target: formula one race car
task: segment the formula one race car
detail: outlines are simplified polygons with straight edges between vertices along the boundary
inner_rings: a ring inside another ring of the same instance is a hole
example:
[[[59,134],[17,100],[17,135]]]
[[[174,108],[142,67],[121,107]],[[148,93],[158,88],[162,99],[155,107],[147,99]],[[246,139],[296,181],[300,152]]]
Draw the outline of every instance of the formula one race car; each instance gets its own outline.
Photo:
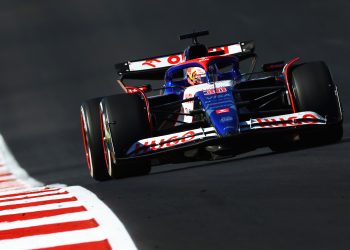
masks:
[[[336,85],[333,81],[328,68],[324,62],[298,63],[299,57],[286,63],[282,62],[264,64],[259,72],[254,71],[257,56],[254,52],[254,41],[235,43],[209,48],[198,42],[198,36],[207,35],[208,31],[180,35],[180,39],[193,39],[192,44],[181,53],[116,64],[118,78],[117,82],[125,93],[85,101],[81,107],[81,121],[83,138],[86,156],[91,176],[96,180],[148,174],[152,165],[197,160],[209,160],[224,156],[232,156],[261,147],[267,146],[278,152],[291,150],[320,143],[333,143],[341,140],[343,133],[343,115]],[[152,89],[152,85],[129,86],[124,83],[124,79],[143,80],[166,80],[162,87]],[[160,94],[151,96],[145,94],[153,90],[160,90]],[[243,64],[248,62],[249,70],[243,71]]]

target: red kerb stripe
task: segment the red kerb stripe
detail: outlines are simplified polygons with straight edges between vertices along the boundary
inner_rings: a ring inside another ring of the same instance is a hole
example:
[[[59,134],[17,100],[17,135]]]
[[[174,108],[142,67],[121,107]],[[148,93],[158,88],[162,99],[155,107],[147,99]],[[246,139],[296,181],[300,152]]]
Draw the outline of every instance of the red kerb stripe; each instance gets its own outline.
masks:
[[[46,190],[46,188],[41,190],[35,191],[29,191],[25,192],[15,193],[4,195],[0,195],[0,198],[4,198],[17,196],[31,194],[40,193],[47,192],[56,191],[60,189],[58,188],[53,189],[47,188]]]
[[[8,176],[13,175],[11,173],[7,172],[0,172],[0,177]]]
[[[77,201],[77,198],[75,197],[69,197],[71,198],[66,198],[51,200],[40,201],[27,203],[19,204],[14,204],[10,205],[0,206],[0,211],[3,210],[20,208],[27,207],[45,205],[50,204],[61,203],[66,202]]]
[[[87,220],[70,222],[59,223],[44,225],[13,229],[5,230],[1,230],[0,233],[0,240],[15,239],[15,238],[26,237],[35,235],[39,235],[55,233],[63,232],[68,231],[80,230],[97,227],[100,225],[94,220],[96,219],[91,219]]]
[[[95,249],[102,250],[108,250],[112,249],[107,239],[101,241],[91,242],[75,244],[59,246],[53,247],[36,249],[39,250],[97,250]]]
[[[16,181],[17,180],[13,178],[9,178],[11,179],[0,180],[0,183],[3,183]]]
[[[0,200],[0,205],[2,201],[3,202],[6,202],[20,200],[35,198],[51,196],[58,195],[68,194],[68,192],[66,191],[62,192],[58,192],[50,194],[41,194],[33,196],[27,197],[28,196],[17,198],[12,198],[8,199]]]
[[[85,207],[84,206],[81,206],[77,207],[72,207],[56,209],[39,211],[24,213],[15,214],[5,215],[0,216],[0,221],[3,222],[12,222],[22,220],[27,220],[40,218],[54,216],[78,212],[82,212],[87,211]]]

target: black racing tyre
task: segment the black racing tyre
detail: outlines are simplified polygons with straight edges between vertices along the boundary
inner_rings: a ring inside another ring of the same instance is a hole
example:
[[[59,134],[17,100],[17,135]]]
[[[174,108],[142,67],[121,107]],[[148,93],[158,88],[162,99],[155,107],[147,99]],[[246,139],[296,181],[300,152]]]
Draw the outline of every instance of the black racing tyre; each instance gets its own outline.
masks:
[[[342,120],[343,122],[342,110],[337,88],[333,80],[327,65],[323,62],[319,61],[320,62],[314,62],[295,65],[289,73],[289,78],[291,90],[294,97],[295,107],[297,112],[312,111],[317,113],[327,119],[327,125],[321,127],[317,129],[302,130],[300,133],[287,134],[279,138],[270,148],[274,151],[280,152],[298,149],[301,147],[317,145],[321,144],[334,143],[340,141],[343,135]],[[295,138],[300,139],[295,141]]]
[[[324,62],[312,62],[303,64],[297,65],[291,70],[291,84],[295,98],[296,106],[299,112],[306,111],[313,111],[327,118],[327,121],[332,124],[342,122],[342,114],[337,88],[332,78],[329,70],[327,66]]]
[[[100,118],[99,105],[101,98],[96,98],[84,102],[81,106],[80,111],[80,115],[82,134],[85,154],[90,175],[96,180],[101,181],[110,179],[104,157],[101,132],[100,125]]]
[[[138,94],[118,94],[103,98],[100,104],[101,120],[101,128],[104,144],[104,149],[105,159],[109,175],[115,178],[120,178],[141,175],[145,175],[149,173],[151,169],[151,163],[149,160],[127,161],[120,161],[119,159],[127,156],[128,149],[138,140],[150,137],[151,133],[150,130],[151,130],[144,100],[142,100]]]
[[[324,62],[318,61],[320,62],[314,62],[297,65],[291,70],[291,83],[295,100],[296,107],[298,112],[307,111],[314,111],[327,119],[327,125],[319,130],[313,131],[310,133],[301,133],[301,139],[306,143],[311,143],[311,141],[318,143],[331,143],[340,141],[343,135],[342,119],[343,121],[342,110],[337,88],[333,80],[330,72],[327,66]]]

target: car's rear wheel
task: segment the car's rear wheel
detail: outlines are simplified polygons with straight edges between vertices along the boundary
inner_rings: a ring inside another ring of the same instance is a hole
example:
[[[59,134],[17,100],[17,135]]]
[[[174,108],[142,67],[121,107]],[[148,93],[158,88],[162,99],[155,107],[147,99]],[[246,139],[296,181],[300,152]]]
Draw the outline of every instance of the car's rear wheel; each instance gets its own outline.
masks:
[[[90,174],[95,180],[102,181],[110,179],[105,162],[104,157],[101,132],[100,127],[99,105],[101,98],[96,98],[84,102],[81,106],[80,111],[80,117],[82,133],[84,149],[87,162],[88,168]]]
[[[293,96],[294,96],[295,107],[297,112],[312,111],[317,113],[327,119],[327,125],[321,127],[317,129],[311,129],[302,131],[296,135],[295,133],[286,136],[286,138],[280,139],[270,146],[275,151],[283,151],[292,150],[302,146],[316,145],[328,143],[334,143],[340,141],[343,135],[342,119],[343,121],[341,105],[338,93],[337,88],[332,78],[329,70],[327,66],[324,62],[312,62],[297,65],[293,67],[289,73],[290,82]],[[298,138],[298,140],[293,139]]]
[[[104,148],[105,159],[109,175],[115,178],[120,178],[148,174],[151,168],[151,164],[149,160],[126,160],[120,160],[120,158],[126,158],[128,149],[138,140],[150,137],[150,127],[144,101],[136,94],[120,94],[103,98],[100,104],[101,126],[102,139]]]

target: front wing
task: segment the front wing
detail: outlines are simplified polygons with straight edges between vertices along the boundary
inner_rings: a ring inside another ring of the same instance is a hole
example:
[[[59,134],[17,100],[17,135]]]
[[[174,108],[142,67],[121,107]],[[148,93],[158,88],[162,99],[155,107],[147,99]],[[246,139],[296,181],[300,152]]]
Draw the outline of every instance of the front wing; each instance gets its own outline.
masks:
[[[326,118],[312,111],[307,111],[305,112],[301,112],[269,117],[258,118],[240,122],[240,129],[239,133],[224,137],[220,137],[216,132],[214,127],[200,128],[161,136],[143,139],[138,141],[131,146],[127,152],[127,158],[139,158],[143,156],[152,156],[175,150],[185,150],[197,147],[202,146],[231,142],[239,144],[240,142],[239,138],[244,138],[257,136],[263,140],[266,140],[275,133],[283,132],[303,126],[304,127],[323,126],[327,124]],[[266,137],[261,137],[262,133],[266,135]]]

